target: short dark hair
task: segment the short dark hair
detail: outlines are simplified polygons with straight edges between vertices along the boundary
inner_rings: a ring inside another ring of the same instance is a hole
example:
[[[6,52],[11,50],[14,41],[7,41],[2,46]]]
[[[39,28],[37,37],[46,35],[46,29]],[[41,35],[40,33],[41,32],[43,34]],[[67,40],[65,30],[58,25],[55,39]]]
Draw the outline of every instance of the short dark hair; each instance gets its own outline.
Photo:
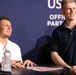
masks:
[[[9,17],[5,16],[1,16],[3,17],[0,17],[0,22],[2,20],[6,20],[10,21]]]
[[[66,3],[68,3],[75,2],[76,4],[76,0],[62,0],[61,5],[63,9],[63,5]]]

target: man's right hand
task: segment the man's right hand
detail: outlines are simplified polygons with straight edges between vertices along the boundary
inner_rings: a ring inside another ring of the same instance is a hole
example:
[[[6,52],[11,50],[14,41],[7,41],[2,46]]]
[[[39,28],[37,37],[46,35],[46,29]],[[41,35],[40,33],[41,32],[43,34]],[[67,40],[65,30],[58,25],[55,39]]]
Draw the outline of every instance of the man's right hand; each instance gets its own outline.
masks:
[[[11,64],[12,68],[22,68],[23,63],[21,61],[13,60],[12,59]]]

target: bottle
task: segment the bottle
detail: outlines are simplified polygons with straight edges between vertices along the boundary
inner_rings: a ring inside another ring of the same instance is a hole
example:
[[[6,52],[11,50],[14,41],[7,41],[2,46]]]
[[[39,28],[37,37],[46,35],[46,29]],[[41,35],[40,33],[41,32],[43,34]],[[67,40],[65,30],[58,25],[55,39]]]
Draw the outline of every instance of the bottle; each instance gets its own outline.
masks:
[[[11,72],[11,55],[10,51],[5,48],[4,49],[4,53],[3,54],[2,61],[3,65],[2,66],[2,70],[5,71]]]

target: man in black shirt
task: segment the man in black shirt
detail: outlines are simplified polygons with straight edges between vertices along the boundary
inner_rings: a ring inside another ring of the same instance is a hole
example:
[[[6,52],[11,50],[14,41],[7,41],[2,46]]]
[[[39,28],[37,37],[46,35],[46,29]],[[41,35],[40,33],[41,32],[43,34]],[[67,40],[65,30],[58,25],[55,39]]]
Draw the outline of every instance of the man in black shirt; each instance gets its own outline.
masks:
[[[61,10],[63,15],[65,16],[65,20],[62,25],[57,28],[53,31],[52,38],[51,53],[52,60],[53,60],[55,64],[60,65],[58,66],[68,67],[71,71],[76,72],[76,1],[74,0],[62,0],[61,6],[62,6]]]

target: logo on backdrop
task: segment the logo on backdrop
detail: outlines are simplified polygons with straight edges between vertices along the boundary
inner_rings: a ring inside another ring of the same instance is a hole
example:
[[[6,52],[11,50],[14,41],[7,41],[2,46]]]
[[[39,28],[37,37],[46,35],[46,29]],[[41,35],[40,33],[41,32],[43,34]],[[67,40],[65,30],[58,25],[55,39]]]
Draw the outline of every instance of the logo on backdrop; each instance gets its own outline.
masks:
[[[47,26],[60,26],[62,23],[64,19],[65,21],[65,17],[61,14],[60,14],[56,13],[58,14],[54,13],[57,11],[59,11],[59,13],[61,12],[59,10],[61,9],[61,1],[63,0],[48,0],[48,7],[50,10],[54,9],[56,11],[54,12],[52,14],[50,14],[48,18],[50,19],[47,21]]]

